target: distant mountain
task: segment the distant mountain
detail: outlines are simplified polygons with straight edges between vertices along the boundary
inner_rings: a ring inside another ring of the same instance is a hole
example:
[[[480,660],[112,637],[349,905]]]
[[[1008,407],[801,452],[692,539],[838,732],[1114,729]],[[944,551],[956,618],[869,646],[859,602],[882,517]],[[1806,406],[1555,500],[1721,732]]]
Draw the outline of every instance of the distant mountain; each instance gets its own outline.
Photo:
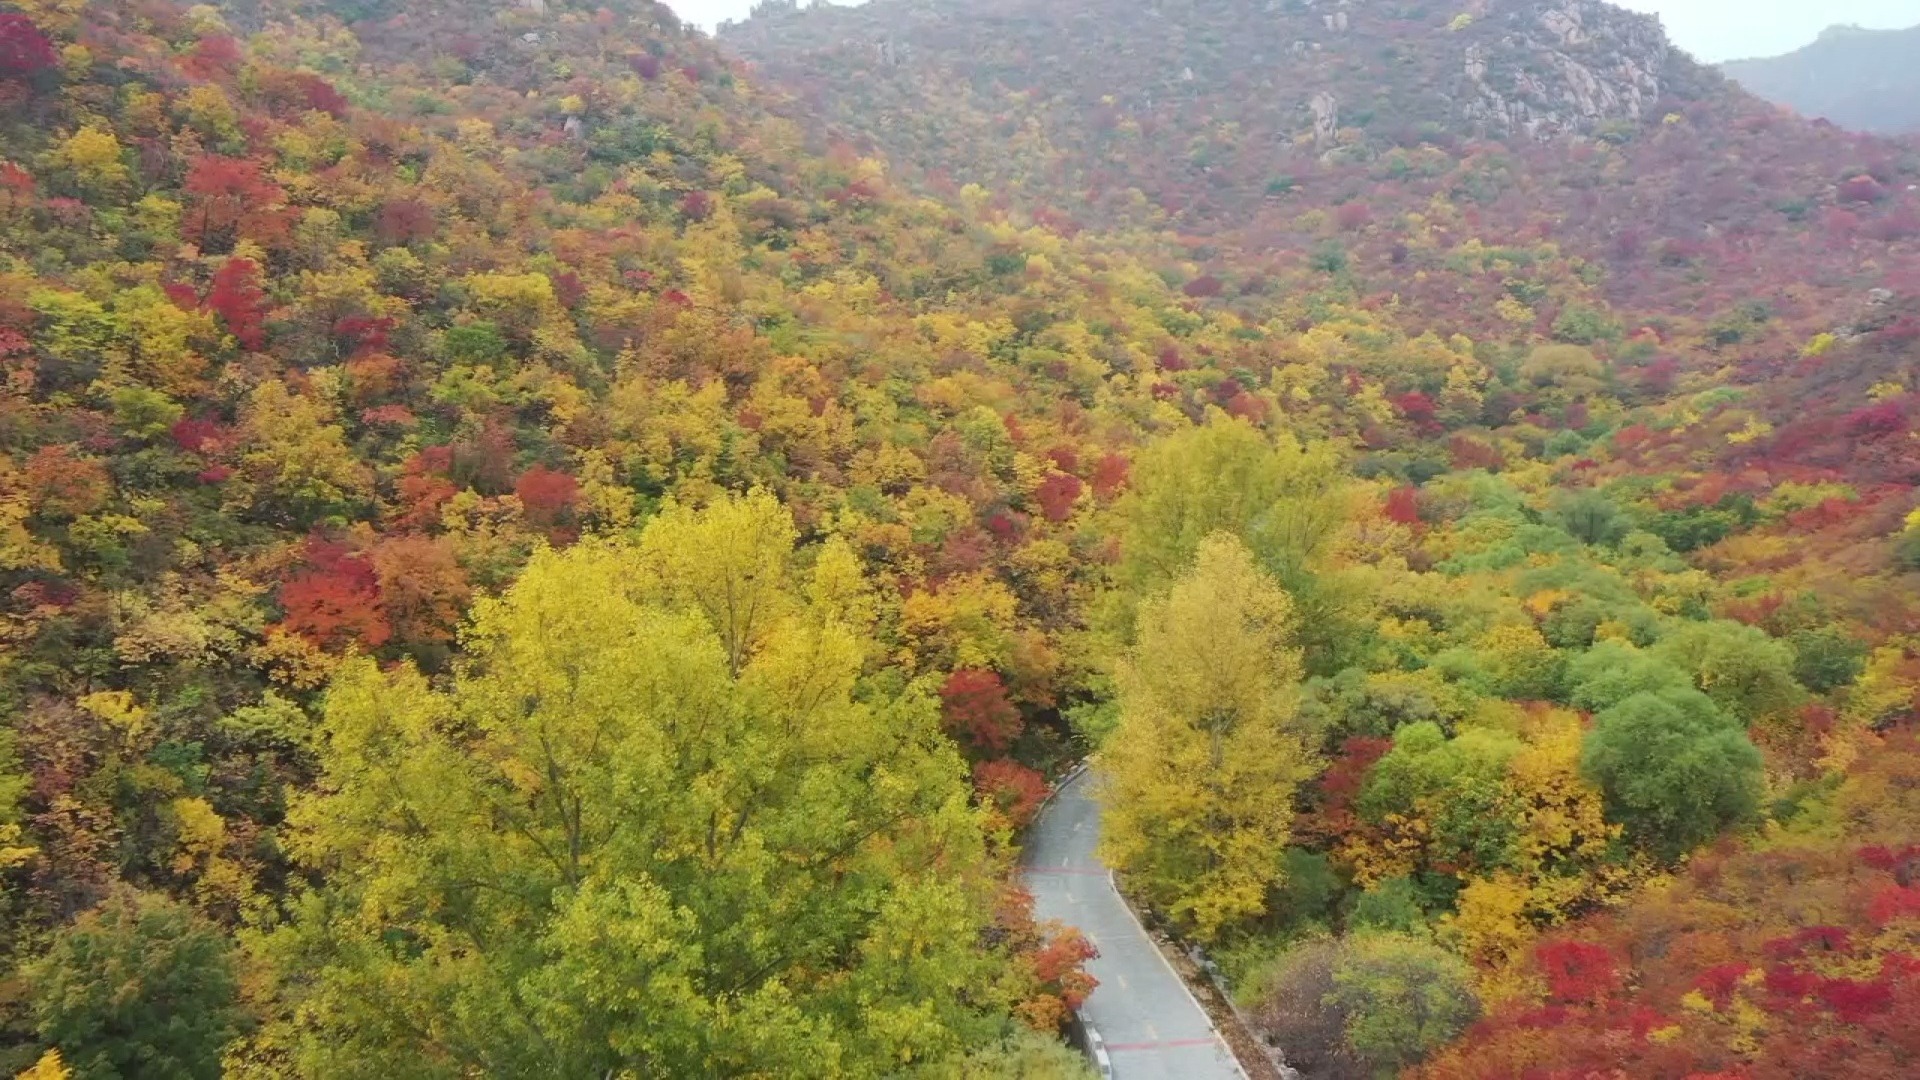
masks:
[[[1815,43],[1779,57],[1733,61],[1722,65],[1722,70],[1753,93],[1806,115],[1857,130],[1890,134],[1920,132],[1920,26],[1901,30],[1869,30],[1854,26],[1832,26]]]
[[[1196,241],[1195,261],[1238,272],[1237,286],[1311,278],[1316,266],[1342,265],[1420,317],[1482,337],[1511,329],[1498,304],[1516,289],[1508,273],[1454,274],[1492,248],[1544,248],[1529,273],[1554,263],[1636,318],[1705,318],[1750,301],[1780,310],[1831,310],[1920,272],[1920,176],[1898,143],[1786,115],[1668,43],[1657,20],[1596,0],[1486,0],[1446,5],[1400,0],[879,0],[850,8],[769,0],[747,22],[721,28],[720,42],[751,62],[755,76],[795,94],[794,118],[818,139],[886,159],[897,181],[945,199],[977,184],[990,198],[1055,228],[1170,230]]]

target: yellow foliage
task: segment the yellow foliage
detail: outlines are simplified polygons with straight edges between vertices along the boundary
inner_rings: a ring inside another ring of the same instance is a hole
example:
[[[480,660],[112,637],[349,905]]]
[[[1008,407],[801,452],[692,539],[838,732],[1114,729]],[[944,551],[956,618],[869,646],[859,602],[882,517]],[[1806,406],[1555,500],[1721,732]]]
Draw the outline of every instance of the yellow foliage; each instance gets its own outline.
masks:
[[[274,681],[295,690],[312,690],[324,685],[331,674],[339,665],[340,659],[325,652],[299,634],[269,629],[259,644],[250,649],[248,655],[250,662],[265,669]]]
[[[1140,604],[1138,643],[1118,672],[1122,721],[1103,750],[1101,799],[1105,806],[1101,845],[1104,855],[1153,901],[1207,940],[1235,922],[1259,915],[1281,866],[1275,856],[1291,834],[1294,787],[1309,775],[1309,749],[1291,728],[1302,661],[1293,645],[1294,615],[1292,599],[1260,569],[1237,539],[1218,532],[1200,542],[1194,566],[1163,596]]]
[[[1521,953],[1533,939],[1534,929],[1526,914],[1530,890],[1512,874],[1502,874],[1470,881],[1460,893],[1457,911],[1442,923],[1442,933],[1454,942],[1459,951],[1476,962],[1492,968],[1502,967]]]
[[[145,708],[138,705],[130,692],[116,691],[97,691],[80,698],[77,703],[79,707],[119,730],[127,741],[134,742],[145,732],[150,715]]]
[[[33,1066],[16,1074],[16,1080],[68,1080],[73,1075],[66,1066],[58,1049],[53,1048],[46,1051]]]
[[[916,592],[901,602],[901,629],[910,647],[903,659],[921,669],[996,668],[1009,658],[1019,605],[1012,591],[990,574],[983,571],[950,579],[937,588]]]
[[[113,132],[89,125],[82,128],[66,140],[54,152],[56,161],[73,172],[84,187],[99,191],[104,191],[126,183],[131,179],[131,174],[123,159],[123,147]]]
[[[215,83],[203,82],[195,85],[179,98],[175,106],[177,111],[190,125],[209,137],[221,140],[234,138],[239,135],[237,110],[224,92]]]
[[[1903,648],[1898,645],[1885,645],[1873,651],[1862,674],[1848,693],[1842,716],[1852,726],[1865,728],[1888,716],[1911,706],[1920,687],[1910,673],[1912,667]]]

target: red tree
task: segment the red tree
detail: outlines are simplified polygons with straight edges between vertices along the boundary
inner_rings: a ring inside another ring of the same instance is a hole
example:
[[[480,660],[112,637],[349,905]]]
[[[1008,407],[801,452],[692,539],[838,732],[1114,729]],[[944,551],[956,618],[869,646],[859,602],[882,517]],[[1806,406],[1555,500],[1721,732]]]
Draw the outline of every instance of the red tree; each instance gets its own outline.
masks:
[[[1417,499],[1418,490],[1411,486],[1403,486],[1392,491],[1387,498],[1384,511],[1385,516],[1390,520],[1400,524],[1412,525],[1421,521]]]
[[[291,575],[281,586],[278,599],[284,614],[281,625],[324,649],[339,650],[354,644],[374,649],[388,642],[392,630],[382,606],[376,570],[368,561],[340,544],[314,537],[308,541],[304,568]]]
[[[515,493],[521,502],[528,520],[540,526],[553,526],[561,523],[572,509],[578,492],[578,482],[569,474],[537,465],[521,475],[515,483]]]
[[[1550,995],[1559,1002],[1570,1003],[1592,1002],[1607,997],[1619,988],[1620,978],[1611,954],[1602,946],[1570,941],[1545,942],[1535,948],[1535,962],[1547,980]]]
[[[1073,506],[1082,491],[1083,485],[1079,478],[1067,473],[1056,472],[1049,475],[1036,489],[1035,496],[1043,515],[1049,520],[1055,522],[1065,521],[1071,514]]]
[[[264,243],[278,242],[287,227],[284,191],[267,176],[260,161],[202,154],[189,165],[184,187],[191,203],[182,220],[182,237],[204,248],[226,250],[239,238],[248,238]]]
[[[437,225],[434,209],[428,204],[415,198],[398,198],[386,201],[375,216],[374,227],[376,237],[383,243],[390,246],[404,245],[429,239],[434,235]]]
[[[1013,829],[1021,829],[1032,821],[1047,793],[1047,784],[1040,773],[1017,762],[1005,758],[977,763],[973,768],[973,781],[981,802],[993,808]]]
[[[252,261],[241,257],[227,260],[213,276],[205,306],[220,316],[228,330],[243,347],[250,351],[258,351],[265,347],[265,295],[258,283],[258,266]]]
[[[28,77],[55,66],[58,58],[49,40],[23,13],[0,13],[0,77]]]
[[[996,756],[1002,754],[1023,729],[1023,719],[1007,696],[1001,677],[992,670],[964,669],[952,673],[941,688],[944,728],[955,738],[984,753]]]

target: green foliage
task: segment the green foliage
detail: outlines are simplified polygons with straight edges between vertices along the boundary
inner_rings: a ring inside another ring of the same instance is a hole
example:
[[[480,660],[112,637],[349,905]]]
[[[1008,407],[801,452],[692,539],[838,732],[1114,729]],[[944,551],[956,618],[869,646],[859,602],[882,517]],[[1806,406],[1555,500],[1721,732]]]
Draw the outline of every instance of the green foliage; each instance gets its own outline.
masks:
[[[1675,857],[1716,836],[1722,829],[1751,821],[1759,811],[1762,758],[1737,723],[1725,716],[1707,696],[1690,688],[1636,692],[1599,712],[1582,750],[1581,767],[1606,793],[1610,813],[1625,825],[1633,838],[1664,856]]]
[[[1603,494],[1590,488],[1566,494],[1556,497],[1552,513],[1557,523],[1575,538],[1588,545],[1611,545],[1618,542],[1629,530],[1629,522],[1617,506]]]
[[[24,967],[35,1029],[44,1043],[58,1048],[75,1077],[103,1080],[214,1080],[221,1076],[221,1050],[243,1029],[232,944],[221,931],[184,906],[161,897],[121,889],[56,934],[44,955]]]
[[[1794,681],[1795,653],[1784,643],[1774,640],[1758,628],[1724,620],[1685,624],[1665,637],[1654,650],[1655,655],[1690,673],[1696,685],[1730,716],[1749,723],[1786,714],[1804,699],[1804,690]]]
[[[1601,310],[1583,305],[1574,304],[1566,307],[1555,320],[1552,328],[1555,338],[1560,341],[1583,346],[1616,339],[1622,334],[1619,323]]]
[[[1332,968],[1333,1004],[1346,1013],[1345,1038],[1351,1053],[1378,1074],[1390,1075],[1423,1059],[1430,1052],[1456,1038],[1480,1013],[1472,970],[1464,961],[1430,942],[1400,934],[1361,934],[1349,941]]]
[[[1356,897],[1348,919],[1348,927],[1355,932],[1367,930],[1400,933],[1413,933],[1426,927],[1426,913],[1421,906],[1419,893],[1409,876],[1401,875],[1382,880]]]
[[[1786,641],[1793,653],[1793,678],[1815,694],[1825,694],[1849,685],[1864,671],[1868,648],[1864,643],[1833,626],[1796,631]]]
[[[1619,641],[1605,641],[1597,644],[1570,664],[1568,674],[1571,703],[1594,712],[1604,711],[1637,694],[1682,692],[1692,688],[1687,673],[1662,658]]]

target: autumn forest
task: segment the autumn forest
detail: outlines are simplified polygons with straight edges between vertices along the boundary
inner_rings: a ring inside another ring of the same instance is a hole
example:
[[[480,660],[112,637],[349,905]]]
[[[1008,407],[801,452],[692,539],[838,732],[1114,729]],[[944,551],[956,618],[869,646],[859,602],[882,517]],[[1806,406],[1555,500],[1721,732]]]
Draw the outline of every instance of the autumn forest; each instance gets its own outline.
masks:
[[[1849,132],[1772,108],[1667,46],[1653,23],[1594,0],[1160,0],[884,0],[842,10],[775,2],[712,37],[648,0],[0,0],[0,1075],[45,1079],[1092,1076],[1067,1037],[1096,984],[1087,937],[1039,914],[1017,868],[1050,786],[1083,761],[1098,784],[1103,857],[1148,925],[1213,967],[1245,1033],[1306,1080],[1901,1077],[1920,1067],[1920,145]]]

